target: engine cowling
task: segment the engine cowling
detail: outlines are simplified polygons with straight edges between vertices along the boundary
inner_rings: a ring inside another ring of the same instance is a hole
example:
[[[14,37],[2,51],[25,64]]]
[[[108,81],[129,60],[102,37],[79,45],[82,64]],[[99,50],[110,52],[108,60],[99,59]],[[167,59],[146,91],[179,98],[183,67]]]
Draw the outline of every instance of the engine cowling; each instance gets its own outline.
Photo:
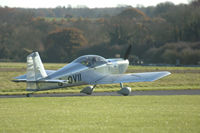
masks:
[[[79,92],[84,93],[90,95],[92,94],[94,86],[93,88],[93,86],[89,86],[84,88]]]
[[[118,93],[123,95],[126,96],[130,94],[131,92],[131,88],[129,87],[125,87],[121,88],[118,92]]]

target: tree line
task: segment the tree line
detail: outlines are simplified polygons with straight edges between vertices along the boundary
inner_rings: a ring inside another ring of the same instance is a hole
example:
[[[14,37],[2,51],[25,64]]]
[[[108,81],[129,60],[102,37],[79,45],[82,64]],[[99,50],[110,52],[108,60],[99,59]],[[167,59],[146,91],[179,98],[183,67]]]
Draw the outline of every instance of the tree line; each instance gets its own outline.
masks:
[[[128,45],[132,45],[131,60],[133,64],[141,61],[145,63],[157,63],[176,64],[177,60],[182,64],[187,65],[200,64],[200,0],[195,0],[187,4],[174,5],[173,3],[169,2],[161,3],[156,6],[146,7],[140,7],[134,8],[129,6],[123,7],[94,9],[82,8],[60,7],[53,9],[26,9],[18,8],[0,7],[0,61],[26,61],[25,59],[28,54],[34,51],[39,51],[45,62],[69,62],[81,55],[88,54],[97,54],[107,58],[108,57],[114,57],[117,55],[122,57]]]

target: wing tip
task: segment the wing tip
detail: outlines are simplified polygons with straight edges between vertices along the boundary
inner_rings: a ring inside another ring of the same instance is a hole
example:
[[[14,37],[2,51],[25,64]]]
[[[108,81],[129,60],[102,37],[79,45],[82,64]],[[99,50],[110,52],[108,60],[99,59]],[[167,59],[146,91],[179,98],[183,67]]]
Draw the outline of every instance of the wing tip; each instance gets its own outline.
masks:
[[[165,72],[165,76],[167,76],[171,74],[171,72],[167,71],[163,71],[164,74]]]

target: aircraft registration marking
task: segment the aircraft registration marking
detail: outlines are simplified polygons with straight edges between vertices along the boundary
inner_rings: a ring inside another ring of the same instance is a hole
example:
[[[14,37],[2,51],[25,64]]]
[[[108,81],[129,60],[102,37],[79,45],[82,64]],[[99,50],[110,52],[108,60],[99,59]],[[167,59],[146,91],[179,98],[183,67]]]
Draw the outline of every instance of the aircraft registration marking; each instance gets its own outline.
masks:
[[[80,73],[78,74],[76,74],[68,76],[68,83],[70,84],[82,81],[82,78]]]

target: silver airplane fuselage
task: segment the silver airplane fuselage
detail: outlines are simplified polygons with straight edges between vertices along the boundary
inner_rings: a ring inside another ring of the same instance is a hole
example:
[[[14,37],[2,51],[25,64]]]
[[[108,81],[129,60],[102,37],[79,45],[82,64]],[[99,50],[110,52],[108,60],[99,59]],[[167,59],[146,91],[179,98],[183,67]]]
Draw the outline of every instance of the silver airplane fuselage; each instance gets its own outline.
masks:
[[[26,91],[38,91],[54,89],[59,88],[76,86],[83,85],[91,85],[84,88],[79,92],[91,95],[96,85],[103,84],[112,84],[119,83],[121,88],[118,92],[123,95],[128,95],[132,92],[130,87],[123,87],[123,83],[136,82],[151,82],[157,80],[170,74],[171,73],[166,71],[158,72],[154,72],[134,73],[124,74],[128,68],[129,62],[126,55],[122,60],[121,58],[113,59],[106,59],[100,56],[96,55],[88,55],[82,56],[58,70],[45,70],[39,55],[37,51],[27,56],[27,73],[23,75],[14,78],[13,82],[26,82],[27,86]],[[129,51],[125,53],[129,53]],[[129,54],[124,54],[127,55]]]
[[[100,76],[103,76],[109,74],[120,74],[124,73],[127,69],[130,61],[119,58],[120,59],[106,59],[105,62],[99,65],[95,66],[88,66],[84,65],[79,62],[76,62],[74,61],[68,64],[62,68],[53,73],[48,75],[48,77],[43,80],[47,80],[50,79],[65,80],[69,82],[66,84],[55,84],[55,86],[52,86],[52,83],[50,83],[53,90],[53,88],[69,87],[82,85],[86,85],[89,84],[83,81],[84,77],[86,80],[89,76],[86,75],[91,74],[96,74]],[[89,55],[92,59],[92,57],[96,57],[96,55]],[[83,58],[81,57],[80,57],[78,58]],[[42,86],[41,89],[43,88]],[[85,55],[84,57],[86,57]],[[47,84],[49,84],[48,82]]]

